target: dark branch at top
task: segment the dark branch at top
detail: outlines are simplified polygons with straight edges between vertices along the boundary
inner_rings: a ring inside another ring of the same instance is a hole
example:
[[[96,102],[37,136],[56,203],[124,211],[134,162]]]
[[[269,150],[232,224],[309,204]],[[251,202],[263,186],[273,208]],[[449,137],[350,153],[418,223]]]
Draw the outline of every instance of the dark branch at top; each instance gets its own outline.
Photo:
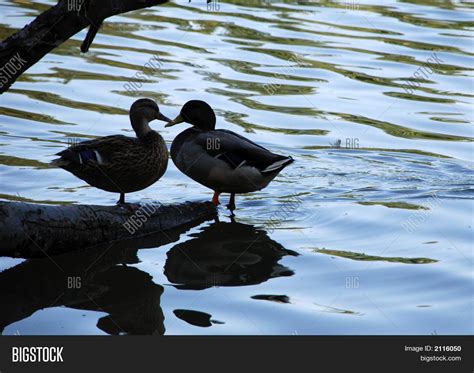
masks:
[[[81,52],[87,52],[102,23],[107,18],[119,14],[164,3],[169,0],[59,0],[57,4],[36,17],[32,22],[0,43],[0,94],[8,90],[20,75],[56,47],[83,29],[89,26],[89,30],[81,48]]]

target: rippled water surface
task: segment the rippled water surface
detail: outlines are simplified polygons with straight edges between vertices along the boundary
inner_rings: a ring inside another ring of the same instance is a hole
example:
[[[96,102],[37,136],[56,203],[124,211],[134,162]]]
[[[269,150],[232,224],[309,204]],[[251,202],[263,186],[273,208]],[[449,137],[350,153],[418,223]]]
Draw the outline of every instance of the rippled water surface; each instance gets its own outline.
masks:
[[[88,297],[64,294],[64,283],[49,259],[27,260],[0,258],[1,326],[4,334],[114,334],[119,333],[164,334],[473,334],[473,306],[473,68],[473,6],[465,1],[346,2],[316,1],[281,2],[241,0],[208,5],[201,1],[180,1],[107,19],[88,53],[79,53],[85,30],[53,51],[28,71],[0,99],[0,199],[50,204],[114,204],[118,196],[90,187],[63,170],[48,168],[47,163],[71,141],[119,133],[132,135],[127,112],[134,99],[147,96],[157,101],[164,115],[175,116],[185,101],[198,98],[209,102],[217,112],[219,128],[231,129],[279,153],[291,155],[296,160],[267,189],[238,197],[235,222],[221,206],[218,221],[208,221],[141,250],[118,249],[99,258],[100,249],[75,253],[55,259],[71,273],[81,273],[94,263],[102,269],[90,280]],[[171,162],[166,175],[152,187],[128,196],[129,201],[157,200],[163,203],[208,200],[212,193],[181,174]],[[7,37],[56,2],[0,0],[0,38]],[[155,55],[160,65],[144,82],[136,75]],[[162,123],[154,124],[169,144],[185,125],[164,129]]]

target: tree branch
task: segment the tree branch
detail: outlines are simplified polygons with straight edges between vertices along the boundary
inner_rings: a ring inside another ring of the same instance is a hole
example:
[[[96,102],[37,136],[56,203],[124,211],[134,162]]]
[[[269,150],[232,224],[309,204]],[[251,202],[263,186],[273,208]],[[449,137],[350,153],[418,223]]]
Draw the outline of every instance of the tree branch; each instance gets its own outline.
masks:
[[[75,1],[59,0],[57,4],[36,17],[32,22],[0,43],[0,94],[8,90],[21,74],[52,50],[86,27],[91,27],[81,47],[82,52],[87,52],[102,23],[107,18],[119,14],[164,3],[169,0],[79,0]]]

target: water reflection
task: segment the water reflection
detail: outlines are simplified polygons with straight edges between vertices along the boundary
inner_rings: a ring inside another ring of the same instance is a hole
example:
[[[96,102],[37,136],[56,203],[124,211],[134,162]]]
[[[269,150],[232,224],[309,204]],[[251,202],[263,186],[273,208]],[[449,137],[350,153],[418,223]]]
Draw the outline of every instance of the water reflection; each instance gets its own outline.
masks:
[[[136,250],[119,249],[103,247],[107,251],[102,257],[97,258],[101,252],[95,249],[88,252],[80,252],[54,257],[54,262],[47,258],[31,259],[0,273],[0,296],[2,300],[0,311],[0,331],[10,324],[28,317],[37,311],[46,308],[64,306],[77,309],[106,312],[107,316],[102,317],[98,320],[97,327],[108,334],[164,334],[164,317],[160,305],[160,297],[163,292],[163,287],[153,283],[151,275],[132,267],[126,266],[137,262]]]
[[[209,327],[215,324],[224,324],[224,322],[212,319],[211,320],[212,315],[204,312],[192,310],[182,309],[177,309],[173,311],[173,312],[176,317],[186,322],[191,325],[201,327]]]
[[[275,277],[290,276],[295,272],[277,262],[285,255],[296,256],[296,252],[287,249],[269,237],[265,231],[257,229],[251,225],[235,222],[215,222],[205,228],[188,241],[178,244],[168,251],[165,267],[165,277],[179,289],[204,289],[215,286],[239,286],[259,284]]]
[[[160,298],[163,292],[163,287],[153,282],[151,275],[128,265],[138,263],[137,251],[141,248],[158,247],[178,240],[181,233],[189,229],[189,224],[178,229],[111,243],[105,245],[47,258],[31,259],[0,273],[0,298],[2,302],[0,309],[0,333],[7,326],[17,321],[25,319],[37,311],[46,308],[64,306],[77,309],[105,312],[109,314],[98,320],[97,327],[108,334],[138,334],[142,335],[155,334],[161,335],[165,333],[163,312],[160,306]],[[198,220],[195,225],[203,222]]]
[[[39,310],[63,306],[73,309],[104,312],[108,315],[98,318],[97,327],[108,334],[164,335],[165,331],[163,312],[160,299],[164,289],[161,285],[154,283],[150,274],[130,265],[140,263],[137,255],[138,249],[150,247],[155,248],[178,240],[181,233],[190,227],[186,226],[181,229],[95,247],[52,257],[31,259],[0,273],[0,297],[2,304],[0,311],[0,333],[10,324],[27,318]],[[215,222],[205,228],[190,239],[171,248],[167,255],[164,275],[180,289],[202,289],[213,286],[234,286],[258,284],[278,276],[291,276],[294,272],[277,262],[285,255],[297,256],[296,252],[283,248],[280,244],[269,238],[266,232],[250,225],[234,222]],[[199,311],[176,309],[174,315],[194,326],[206,327],[224,322],[211,319],[211,315]]]

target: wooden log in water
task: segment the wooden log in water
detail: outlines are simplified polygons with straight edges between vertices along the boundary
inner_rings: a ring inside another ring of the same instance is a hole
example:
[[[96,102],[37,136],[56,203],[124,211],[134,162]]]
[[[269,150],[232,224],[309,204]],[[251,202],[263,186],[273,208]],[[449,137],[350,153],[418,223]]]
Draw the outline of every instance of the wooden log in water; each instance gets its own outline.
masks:
[[[117,206],[79,205],[43,205],[18,202],[0,202],[0,256],[7,256],[28,258],[54,255],[115,241],[136,240],[141,237],[175,229],[188,225],[193,225],[216,217],[216,208],[211,202],[189,202],[173,205],[164,205],[157,203],[136,204],[130,205],[133,209]]]
[[[119,14],[164,3],[169,0],[87,0],[81,1],[59,0],[57,4],[43,12],[21,30],[6,39],[0,43],[0,94],[8,90],[21,74],[52,50],[83,29],[89,26],[89,31],[81,47],[81,51],[86,52],[89,48],[102,23],[107,18]]]

